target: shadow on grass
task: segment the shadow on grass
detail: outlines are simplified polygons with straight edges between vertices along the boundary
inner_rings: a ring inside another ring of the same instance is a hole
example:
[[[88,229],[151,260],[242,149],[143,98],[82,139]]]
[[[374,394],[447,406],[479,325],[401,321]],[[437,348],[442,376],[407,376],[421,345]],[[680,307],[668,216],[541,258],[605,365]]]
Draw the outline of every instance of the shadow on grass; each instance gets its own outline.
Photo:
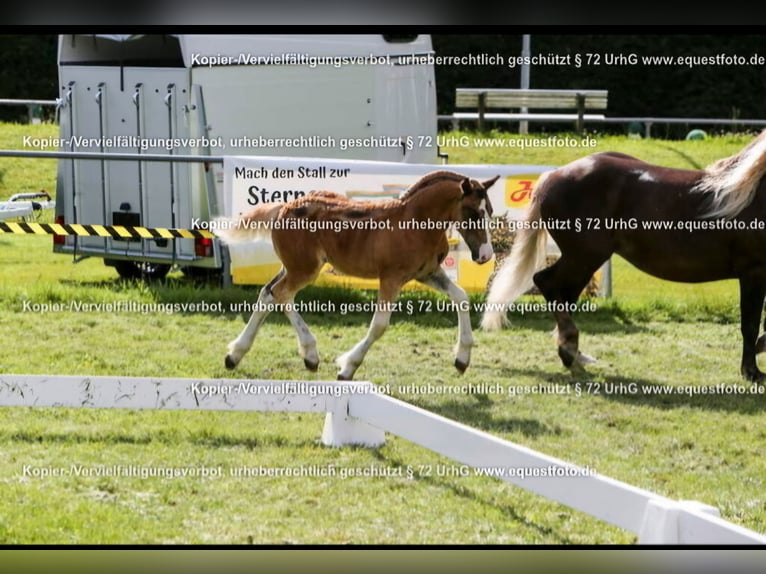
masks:
[[[201,447],[242,447],[250,450],[265,447],[282,447],[303,448],[316,446],[316,440],[290,440],[282,436],[273,435],[260,437],[249,437],[224,434],[200,433],[182,436],[162,432],[134,434],[127,432],[120,432],[108,431],[97,433],[83,429],[77,429],[65,432],[23,430],[10,433],[0,433],[5,440],[32,444],[59,444],[63,445],[82,444],[106,445],[111,444],[143,445],[158,444],[176,446],[180,443],[190,444]]]
[[[587,372],[571,373],[565,371],[553,373],[539,369],[500,368],[498,376],[513,379],[524,377],[531,377],[544,383],[560,385],[569,389],[573,397],[596,397],[630,406],[647,407],[663,410],[684,409],[697,409],[711,411],[734,412],[742,414],[758,414],[766,411],[766,386],[758,386],[745,381],[727,383],[703,382],[698,385],[675,385],[660,381],[644,378],[627,378],[623,376],[600,373],[592,374]]]
[[[456,483],[462,477],[441,477],[432,473],[427,476],[419,473],[413,478],[419,482],[442,489],[448,490],[460,498],[481,505],[491,512],[500,512],[505,518],[520,524],[526,528],[537,532],[542,535],[556,540],[558,544],[575,544],[572,540],[559,532],[559,529],[543,525],[522,515],[510,506],[500,505],[496,501],[483,496],[471,489]],[[391,467],[399,468],[404,476],[407,476],[407,471],[413,466],[392,457],[388,454],[381,450],[377,450],[373,452],[373,457]]]
[[[420,400],[416,397],[406,397],[401,400],[452,420],[466,424],[489,433],[502,433],[519,434],[529,437],[536,437],[542,435],[559,435],[562,431],[558,428],[552,428],[533,419],[499,415],[492,412],[493,400],[485,394],[470,394],[462,398],[435,403]]]
[[[632,334],[650,332],[650,327],[635,322],[621,309],[617,307],[613,310],[603,310],[593,313],[574,315],[574,319],[580,332],[584,334],[606,334],[619,333]],[[499,336],[512,335],[515,328],[522,328],[546,332],[552,332],[556,325],[553,315],[539,314],[532,316],[518,317],[510,316],[511,327],[492,334]],[[477,326],[480,318],[476,322]]]

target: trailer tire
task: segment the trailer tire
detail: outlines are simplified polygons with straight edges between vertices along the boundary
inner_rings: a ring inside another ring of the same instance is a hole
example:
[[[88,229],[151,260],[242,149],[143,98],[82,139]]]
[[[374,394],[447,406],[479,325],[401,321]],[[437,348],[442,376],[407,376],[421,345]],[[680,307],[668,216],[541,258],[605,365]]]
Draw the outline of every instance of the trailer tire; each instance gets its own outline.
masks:
[[[189,266],[185,266],[180,268],[184,276],[190,281],[200,285],[221,286],[223,285],[223,268],[204,268]]]
[[[128,279],[140,279],[150,281],[160,280],[164,279],[170,270],[172,266],[165,264],[119,260],[113,262],[114,267],[121,278]]]

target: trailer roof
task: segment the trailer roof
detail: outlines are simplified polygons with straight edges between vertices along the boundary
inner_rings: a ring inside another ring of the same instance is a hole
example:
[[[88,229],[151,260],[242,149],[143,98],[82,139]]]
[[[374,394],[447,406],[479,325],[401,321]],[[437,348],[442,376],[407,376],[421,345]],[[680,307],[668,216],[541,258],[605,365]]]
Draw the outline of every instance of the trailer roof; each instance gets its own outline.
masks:
[[[191,67],[209,64],[210,59],[220,58],[223,63],[228,58],[236,59],[243,55],[256,58],[281,57],[291,54],[314,56],[369,56],[422,54],[432,52],[430,35],[412,35],[312,34],[205,35],[199,34],[159,35],[127,34],[77,34],[59,36],[59,64],[128,62],[176,61],[179,66]]]

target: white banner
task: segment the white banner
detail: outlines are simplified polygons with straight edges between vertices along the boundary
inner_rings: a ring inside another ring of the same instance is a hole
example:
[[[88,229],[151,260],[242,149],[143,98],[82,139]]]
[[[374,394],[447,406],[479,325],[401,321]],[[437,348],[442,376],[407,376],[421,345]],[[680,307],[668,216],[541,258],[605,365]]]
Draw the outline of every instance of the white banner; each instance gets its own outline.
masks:
[[[499,174],[503,177],[490,189],[490,198],[496,214],[507,213],[513,219],[520,218],[528,201],[532,183],[543,171],[550,170],[552,166],[522,165],[441,165],[330,159],[259,156],[225,156],[224,161],[224,212],[226,216],[238,215],[263,202],[287,202],[317,190],[328,190],[358,199],[376,199],[397,197],[420,178],[430,172],[444,169],[457,172],[476,179],[489,179]]]

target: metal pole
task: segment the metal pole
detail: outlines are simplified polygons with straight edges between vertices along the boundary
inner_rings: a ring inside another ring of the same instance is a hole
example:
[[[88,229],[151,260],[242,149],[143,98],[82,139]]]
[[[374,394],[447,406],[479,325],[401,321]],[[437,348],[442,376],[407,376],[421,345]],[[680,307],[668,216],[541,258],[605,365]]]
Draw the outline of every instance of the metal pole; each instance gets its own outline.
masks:
[[[61,151],[38,151],[16,150],[0,150],[0,157],[37,158],[101,160],[145,161],[174,162],[223,163],[223,156],[180,155],[126,153],[71,152]]]
[[[530,66],[529,61],[531,56],[530,41],[530,35],[522,35],[522,56],[521,79],[520,85],[521,89],[529,89],[530,85]],[[520,122],[519,129],[520,134],[528,134],[528,122],[524,120]],[[528,108],[524,107],[519,110],[523,113],[528,113]]]

